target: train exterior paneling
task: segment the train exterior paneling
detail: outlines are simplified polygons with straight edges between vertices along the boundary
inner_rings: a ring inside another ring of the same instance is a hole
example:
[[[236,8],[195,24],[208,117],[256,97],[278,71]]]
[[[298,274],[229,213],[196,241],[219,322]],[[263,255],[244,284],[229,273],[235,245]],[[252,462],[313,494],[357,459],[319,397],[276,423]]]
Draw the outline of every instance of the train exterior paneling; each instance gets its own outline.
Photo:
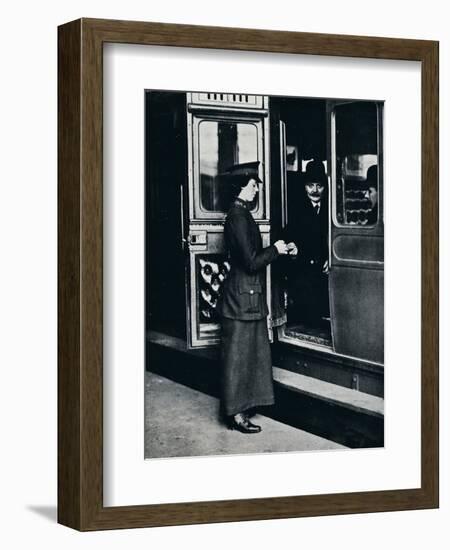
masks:
[[[338,319],[333,325],[333,337],[334,349],[345,355],[351,356],[382,364],[384,360],[383,346],[379,344],[384,340],[384,301],[379,298],[383,296],[384,282],[383,271],[341,267],[333,272],[333,281],[331,287],[331,318]],[[347,291],[350,287],[352,290],[351,294]],[[339,319],[346,319],[340,324]]]

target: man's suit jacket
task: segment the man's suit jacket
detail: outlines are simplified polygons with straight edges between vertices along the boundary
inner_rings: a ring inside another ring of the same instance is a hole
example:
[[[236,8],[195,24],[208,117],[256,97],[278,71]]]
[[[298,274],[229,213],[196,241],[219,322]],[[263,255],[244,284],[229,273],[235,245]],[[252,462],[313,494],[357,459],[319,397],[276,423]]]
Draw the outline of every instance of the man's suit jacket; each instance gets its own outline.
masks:
[[[290,220],[283,233],[283,237],[286,241],[286,243],[293,242],[297,245],[298,251],[298,255],[296,259],[289,263],[293,270],[308,268],[315,271],[321,271],[325,262],[328,258],[328,206],[325,200],[321,201],[320,209],[318,215],[315,211],[310,200],[306,199],[295,212],[295,217]]]
[[[324,263],[328,258],[328,209],[326,201],[322,200],[318,215],[309,200],[298,208],[285,229],[283,236],[288,243],[292,241],[297,245],[298,251],[297,257],[288,257],[284,263],[284,272],[287,277],[286,287],[288,294],[288,315],[293,322],[300,321],[309,323],[314,322],[329,314],[328,277],[323,272]]]
[[[278,256],[278,251],[274,245],[263,248],[261,235],[259,229],[248,208],[248,203],[236,198],[228,213],[225,224],[224,233],[225,241],[230,258],[231,270],[224,284],[222,294],[218,304],[218,313],[227,318],[243,320],[259,320],[265,318],[268,314],[268,310],[266,298],[266,266]]]

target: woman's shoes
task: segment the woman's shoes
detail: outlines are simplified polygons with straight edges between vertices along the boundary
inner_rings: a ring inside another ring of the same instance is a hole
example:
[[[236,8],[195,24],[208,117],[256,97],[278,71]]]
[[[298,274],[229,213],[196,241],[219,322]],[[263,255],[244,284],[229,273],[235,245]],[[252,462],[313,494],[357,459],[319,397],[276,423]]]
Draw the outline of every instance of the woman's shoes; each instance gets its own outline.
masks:
[[[235,415],[230,417],[229,416],[228,425],[229,429],[233,429],[247,434],[257,433],[261,432],[261,427],[252,423],[247,416],[243,413],[239,413]]]

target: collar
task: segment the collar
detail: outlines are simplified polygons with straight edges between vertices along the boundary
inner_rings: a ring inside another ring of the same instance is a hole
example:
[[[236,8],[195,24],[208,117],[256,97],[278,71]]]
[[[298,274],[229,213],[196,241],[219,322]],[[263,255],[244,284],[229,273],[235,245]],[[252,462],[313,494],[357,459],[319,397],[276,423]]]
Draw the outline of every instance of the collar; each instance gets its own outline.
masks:
[[[320,212],[321,206],[321,201],[317,202],[314,202],[310,200],[312,208],[315,209],[317,205],[318,209],[318,212]]]
[[[234,200],[234,201],[233,205],[235,206],[242,207],[248,210],[248,202],[243,200],[238,197]]]

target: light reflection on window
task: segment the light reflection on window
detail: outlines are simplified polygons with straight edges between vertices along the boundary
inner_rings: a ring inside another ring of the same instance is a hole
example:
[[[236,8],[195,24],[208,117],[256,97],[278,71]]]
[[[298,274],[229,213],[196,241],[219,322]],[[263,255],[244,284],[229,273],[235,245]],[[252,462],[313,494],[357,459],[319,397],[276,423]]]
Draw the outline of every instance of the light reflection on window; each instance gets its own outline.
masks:
[[[222,188],[225,179],[218,177],[233,165],[258,160],[258,130],[254,124],[241,122],[215,121],[206,120],[199,123],[199,154],[200,176],[200,203],[202,210],[209,212],[225,212],[228,208],[228,198],[226,190]]]

